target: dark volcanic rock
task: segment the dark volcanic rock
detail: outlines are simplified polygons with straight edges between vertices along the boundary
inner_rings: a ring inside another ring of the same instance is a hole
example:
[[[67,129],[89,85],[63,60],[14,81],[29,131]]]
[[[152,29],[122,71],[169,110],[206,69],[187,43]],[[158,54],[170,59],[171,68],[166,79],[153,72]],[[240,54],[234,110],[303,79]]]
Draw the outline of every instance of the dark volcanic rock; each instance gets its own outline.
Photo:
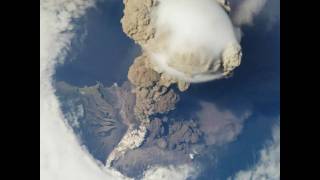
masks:
[[[162,149],[166,149],[168,143],[167,142],[165,139],[159,139],[157,142],[158,147],[160,147]]]
[[[205,145],[202,140],[202,132],[198,128],[198,122],[191,120],[185,120],[169,119],[166,117],[162,118],[156,117],[149,122],[151,123],[147,126],[148,132],[148,136],[147,136],[144,144],[139,148],[130,151],[121,158],[114,162],[113,165],[117,170],[130,177],[137,177],[141,175],[148,167],[156,165],[179,164],[187,163],[191,161],[189,154],[193,154],[195,150],[200,153],[199,149],[203,149]]]
[[[155,119],[151,121],[149,126],[147,127],[149,134],[150,132],[149,138],[152,139],[158,138],[162,135],[164,130],[162,129],[164,128],[161,119],[157,118],[155,118]]]
[[[169,126],[169,135],[167,136],[168,148],[174,150],[172,149],[182,150],[187,149],[189,145],[199,143],[200,139],[201,141],[202,135],[203,133],[198,129],[197,125],[194,121],[190,120],[192,121],[171,121]]]
[[[201,141],[203,133],[201,131],[198,127],[198,125],[195,121],[191,120],[187,121],[180,121],[173,119],[168,121],[167,118],[159,119],[161,118],[154,118],[150,123],[147,128],[149,132],[144,146],[151,146],[156,145],[164,149],[168,148],[170,150],[182,150],[187,149],[189,145],[198,143]]]
[[[136,95],[132,93],[130,84],[126,83],[121,86],[114,85],[109,88],[104,87],[101,83],[94,86],[81,88],[74,87],[63,82],[56,83],[57,94],[61,101],[63,111],[68,121],[89,151],[95,158],[105,163],[107,157],[120,141],[127,129],[128,125],[139,125],[139,121],[137,121],[134,113],[136,105]],[[123,156],[113,162],[112,166],[124,174],[130,177],[140,177],[148,167],[155,165],[166,165],[171,164],[175,165],[187,163],[191,161],[189,154],[195,152],[195,147],[200,150],[205,146],[202,142],[202,133],[199,129],[198,121],[192,120],[185,120],[177,118],[175,119],[163,114],[161,115],[155,115],[151,117],[151,121],[147,125],[147,135],[143,144],[138,148],[130,150]],[[141,96],[156,98],[161,99],[148,106],[158,109],[157,112],[161,112],[161,105],[157,103],[168,102],[174,106],[176,100],[175,93],[170,94],[171,89],[154,85],[154,90],[150,90],[140,93]],[[166,104],[164,106],[166,110],[171,105]]]
[[[122,173],[127,176],[132,177],[138,177],[142,175],[144,171],[145,170],[149,167],[153,165],[163,165],[165,166],[169,164],[173,165],[177,165],[191,162],[191,160],[188,155],[185,154],[180,152],[164,150],[156,146],[151,146],[153,147],[143,147],[133,150],[129,151],[125,156],[125,157],[120,159],[114,163],[114,167],[120,171]]]
[[[134,101],[134,96],[130,91],[130,86],[126,82],[123,86],[119,87],[116,84],[109,88],[105,88],[101,83],[94,86],[81,88],[74,87],[63,82],[58,82],[56,85],[58,97],[62,103],[62,109],[69,123],[81,139],[83,143],[87,146],[89,151],[94,157],[103,162],[104,162],[108,155],[120,141],[127,129],[127,124],[132,123],[135,121],[133,113]],[[76,110],[80,108],[81,106],[81,110]]]

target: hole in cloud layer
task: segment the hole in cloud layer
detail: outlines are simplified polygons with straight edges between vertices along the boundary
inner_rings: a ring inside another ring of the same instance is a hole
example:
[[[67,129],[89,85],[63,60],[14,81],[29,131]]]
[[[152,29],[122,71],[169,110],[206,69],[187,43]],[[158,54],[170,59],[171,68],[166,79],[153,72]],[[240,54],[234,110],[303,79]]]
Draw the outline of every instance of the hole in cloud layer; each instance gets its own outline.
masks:
[[[129,55],[128,62],[121,50],[104,54],[101,50],[92,52],[91,49],[102,44],[94,42],[98,35],[92,39],[92,47],[87,49],[81,56],[83,62],[78,64],[78,68],[85,68],[85,71],[78,70],[68,73],[77,62],[72,62],[66,66],[63,63],[67,57],[67,53],[72,47],[71,43],[74,38],[79,38],[73,30],[76,25],[71,19],[82,17],[88,8],[93,7],[96,2],[89,0],[59,1],[41,0],[40,5],[40,137],[40,178],[44,180],[73,180],[128,179],[117,171],[103,166],[106,157],[119,142],[125,131],[130,127],[127,125],[135,121],[133,113],[124,113],[127,111],[132,112],[134,99],[130,94],[130,87],[127,83],[110,86],[114,82],[123,82],[126,72],[133,55]],[[241,131],[244,121],[250,116],[252,107],[235,98],[241,109],[229,108],[234,104],[233,97],[239,97],[245,88],[240,88],[242,83],[246,83],[246,78],[241,78],[224,87],[227,81],[220,81],[220,91],[212,91],[217,87],[204,85],[196,86],[202,89],[200,98],[194,97],[190,104],[182,104],[178,111],[165,116],[158,116],[150,127],[158,132],[153,134],[156,140],[154,144],[147,142],[145,146],[129,153],[128,164],[126,160],[119,161],[118,168],[133,170],[145,170],[139,166],[145,162],[160,162],[159,165],[148,167],[139,177],[148,180],[159,179],[175,179],[180,180],[191,179],[201,171],[195,168],[198,146],[191,146],[187,144],[198,138],[206,142],[208,146],[224,144],[235,140]],[[169,65],[170,58],[179,56],[178,51],[191,56],[190,61],[200,57],[203,66],[214,67],[213,73],[203,73],[201,68],[196,70],[190,81],[199,82],[223,77],[218,60],[226,47],[230,44],[238,44],[239,40],[226,12],[216,2],[207,0],[161,0],[158,10],[162,15],[153,14],[158,20],[158,25],[164,35],[163,43],[170,45],[156,49],[150,44],[150,51],[165,58]],[[117,42],[118,38],[114,37],[109,42],[105,42],[108,46],[126,44],[128,39],[119,38],[121,42]],[[99,52],[96,57],[102,60],[110,53],[106,64],[89,59],[94,52]],[[178,147],[170,154],[160,149],[174,144]],[[58,75],[54,77],[58,63],[62,63]],[[195,152],[185,155],[178,148],[186,148],[185,152]],[[184,96],[189,100],[195,88],[191,88],[191,93]],[[206,135],[196,134],[199,127]],[[228,98],[218,100],[219,93]],[[225,37],[215,36],[213,32],[226,35]],[[175,117],[178,113],[184,113],[183,118]],[[177,162],[180,156],[188,161]],[[178,72],[178,76],[185,77],[184,72]],[[253,86],[249,82],[248,88],[257,90]],[[172,21],[165,21],[167,16],[172,17]],[[187,3],[181,7],[176,4],[183,2]],[[104,82],[96,84],[94,80],[101,80]],[[120,5],[120,1],[111,1]],[[211,13],[212,9],[219,13]],[[182,106],[190,106],[188,110]],[[161,138],[156,136],[166,134]],[[213,22],[208,24],[204,20]],[[176,73],[179,66],[172,73]],[[91,31],[87,33],[93,33],[98,31]],[[176,66],[171,61],[171,66]],[[223,88],[229,88],[226,92]],[[176,163],[170,163],[173,159]],[[176,142],[170,144],[171,140]]]
[[[55,71],[55,68],[58,63],[63,63],[72,38],[74,38],[72,19],[80,17],[84,15],[86,10],[94,5],[94,1],[89,0],[59,1],[50,1],[42,0],[40,3],[40,179],[45,180],[86,180],[90,179],[94,180],[113,179],[124,179],[124,177],[118,173],[109,169],[103,170],[100,165],[89,154],[85,148],[81,147],[78,140],[69,125],[65,123],[65,118],[60,109],[60,103],[55,95],[55,90],[53,86],[53,81],[52,77]]]

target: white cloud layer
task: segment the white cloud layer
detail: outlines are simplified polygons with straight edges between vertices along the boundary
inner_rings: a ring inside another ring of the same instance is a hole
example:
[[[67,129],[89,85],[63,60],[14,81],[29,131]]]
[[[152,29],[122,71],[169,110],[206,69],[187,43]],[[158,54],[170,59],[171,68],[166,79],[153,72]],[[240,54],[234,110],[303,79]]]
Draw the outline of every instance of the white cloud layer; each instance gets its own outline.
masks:
[[[94,6],[94,0],[41,0],[40,3],[40,180],[121,180],[128,179],[115,170],[105,168],[91,157],[85,147],[80,146],[79,141],[66,121],[60,109],[59,101],[55,95],[55,90],[52,85],[52,76],[55,70],[55,66],[59,63],[63,63],[67,50],[70,48],[70,44],[75,35],[73,32],[74,26],[71,20],[83,16],[88,8]],[[186,165],[176,167],[159,167],[153,168],[146,172],[145,180],[149,180],[158,179],[162,177],[173,177],[178,180],[186,179],[193,170]]]
[[[161,166],[157,167],[153,167],[148,170],[145,172],[143,180],[182,180],[191,179],[197,175],[197,171],[196,168],[186,164],[178,166],[169,166],[163,167]]]
[[[277,125],[273,130],[273,138],[272,140],[265,149],[261,150],[260,155],[260,159],[256,165],[250,169],[244,171],[240,171],[233,177],[235,178],[230,178],[228,179],[241,180],[258,180],[256,179],[263,180],[279,180],[280,178],[280,127]]]
[[[103,170],[93,159],[84,148],[79,145],[79,142],[69,126],[65,122],[64,118],[60,110],[59,103],[52,87],[52,76],[54,73],[55,65],[60,61],[61,63],[74,35],[72,32],[73,28],[72,22],[73,18],[77,18],[84,15],[86,9],[94,5],[94,1],[88,0],[75,0],[71,1],[67,0],[41,0],[40,3],[40,180],[88,180],[125,179],[119,173],[109,170]]]

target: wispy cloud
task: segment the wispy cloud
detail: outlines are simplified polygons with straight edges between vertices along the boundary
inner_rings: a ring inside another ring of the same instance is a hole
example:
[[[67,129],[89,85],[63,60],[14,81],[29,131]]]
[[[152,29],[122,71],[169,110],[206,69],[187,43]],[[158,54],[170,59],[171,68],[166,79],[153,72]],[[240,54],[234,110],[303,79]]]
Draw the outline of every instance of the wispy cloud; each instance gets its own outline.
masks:
[[[268,0],[233,0],[230,2],[235,4],[235,7],[231,15],[233,23],[239,26],[245,24],[251,24],[255,16],[258,15],[265,5],[267,1]]]
[[[276,125],[273,130],[273,137],[272,141],[268,143],[268,144],[260,153],[260,158],[257,164],[251,168],[247,170],[243,170],[238,172],[232,179],[230,176],[229,180],[233,179],[236,180],[257,180],[255,179],[264,180],[279,180],[280,178],[280,129],[279,125]]]
[[[241,133],[244,121],[251,115],[251,110],[246,110],[242,112],[242,113],[238,115],[234,114],[231,110],[227,110],[219,109],[215,104],[206,102],[201,102],[200,104],[202,108],[197,114],[200,120],[200,128],[205,134],[205,140],[208,145],[222,145],[232,141]]]

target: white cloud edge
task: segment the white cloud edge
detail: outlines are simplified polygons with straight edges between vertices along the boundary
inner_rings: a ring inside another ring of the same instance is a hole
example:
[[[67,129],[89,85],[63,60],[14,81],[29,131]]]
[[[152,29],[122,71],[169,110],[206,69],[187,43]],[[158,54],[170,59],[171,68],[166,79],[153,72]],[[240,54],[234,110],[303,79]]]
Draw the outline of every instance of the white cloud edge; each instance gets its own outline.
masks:
[[[233,179],[234,180],[254,180],[258,179],[263,180],[279,180],[280,178],[280,125],[278,124],[273,127],[272,138],[272,139],[269,143],[268,141],[266,147],[260,151],[260,158],[256,165],[255,165],[249,169],[245,170],[242,170],[236,173],[236,175],[228,178],[229,180]]]
[[[160,180],[158,179],[165,180],[182,180],[191,179],[197,177],[198,173],[199,173],[199,169],[194,166],[192,166],[188,164],[181,164],[183,165],[173,166],[174,165],[166,166],[157,166],[149,168],[144,174],[144,176],[143,180]]]
[[[75,0],[71,1],[63,0],[41,0],[40,3],[40,180],[47,180],[101,180],[110,179],[114,180],[119,179],[129,179],[118,172],[114,170],[102,167],[89,153],[85,148],[80,146],[79,142],[72,130],[67,124],[64,116],[61,111],[59,102],[55,94],[55,90],[52,85],[52,75],[54,74],[56,64],[63,63],[66,54],[66,50],[70,49],[70,44],[75,35],[72,31],[73,29],[72,19],[81,17],[89,7],[94,6],[94,0]],[[161,176],[161,172],[169,173],[178,177],[185,177],[191,168],[187,165],[183,165],[179,167],[154,167],[145,172],[148,175],[143,179],[148,179]]]
[[[40,180],[86,180],[90,179],[94,180],[117,179],[127,179],[117,172],[109,169],[103,169],[89,154],[84,148],[80,146],[78,141],[72,130],[67,125],[63,115],[60,109],[60,105],[57,98],[54,94],[55,90],[52,86],[52,76],[54,73],[56,64],[62,61],[66,54],[65,51],[69,48],[71,41],[75,34],[72,32],[73,28],[72,19],[80,17],[85,13],[86,9],[94,5],[94,0],[76,0],[72,1],[60,0],[49,0],[51,1],[42,0],[40,3]]]

